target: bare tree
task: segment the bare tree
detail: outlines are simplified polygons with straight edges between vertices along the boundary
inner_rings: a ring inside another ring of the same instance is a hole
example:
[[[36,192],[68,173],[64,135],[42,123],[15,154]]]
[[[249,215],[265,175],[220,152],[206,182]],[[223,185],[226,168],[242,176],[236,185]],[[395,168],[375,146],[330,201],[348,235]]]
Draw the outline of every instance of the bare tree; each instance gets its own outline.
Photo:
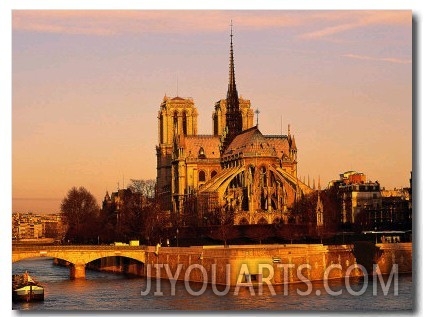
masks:
[[[259,244],[262,244],[262,241],[267,239],[273,236],[274,234],[273,230],[275,226],[264,224],[265,225],[257,224],[255,225],[251,225],[247,226],[246,231],[246,236],[251,239],[255,241],[259,242]]]
[[[153,244],[164,242],[166,229],[170,227],[170,220],[169,213],[165,212],[160,209],[160,204],[156,202],[153,202],[143,208],[141,218],[141,229],[140,234],[145,240],[147,244]]]
[[[131,183],[128,187],[131,191],[135,193],[139,193],[144,197],[148,199],[150,199],[154,198],[155,194],[155,190],[156,182],[154,179],[146,179],[148,180],[140,179],[130,179]]]
[[[76,242],[82,242],[86,243],[96,239],[99,233],[98,222],[99,211],[100,209],[94,197],[86,188],[82,187],[77,188],[73,187],[68,192],[67,196],[62,200],[61,207],[61,211],[64,222],[68,228],[66,236]]]
[[[227,241],[233,239],[239,236],[234,228],[234,210],[229,205],[228,208],[224,207],[217,207],[214,212],[212,216],[212,221],[215,225],[215,228],[211,230],[210,237],[214,239],[218,239],[223,241],[226,248],[227,244]]]

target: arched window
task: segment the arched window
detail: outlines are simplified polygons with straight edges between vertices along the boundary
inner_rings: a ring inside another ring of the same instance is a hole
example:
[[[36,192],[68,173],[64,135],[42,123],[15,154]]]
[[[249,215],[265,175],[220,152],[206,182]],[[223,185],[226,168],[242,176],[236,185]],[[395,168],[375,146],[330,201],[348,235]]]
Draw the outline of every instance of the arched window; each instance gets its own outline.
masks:
[[[182,124],[183,134],[186,135],[187,135],[187,113],[185,110],[183,113],[182,120]]]
[[[218,117],[216,113],[215,113],[213,118],[214,134],[214,135],[218,135]]]
[[[217,171],[213,170],[211,173],[211,178],[213,178],[216,174],[217,176]]]
[[[163,115],[161,112],[160,116],[160,120],[159,118],[160,124],[160,143],[164,143],[164,135],[163,131],[164,127],[163,119]]]
[[[173,117],[173,125],[174,131],[178,131],[178,113],[179,112],[175,111]]]
[[[239,225],[248,225],[249,224],[248,220],[244,217],[240,220]]]
[[[206,180],[206,175],[205,171],[201,170],[200,172],[199,170],[199,182],[205,182]]]
[[[268,224],[267,220],[265,218],[261,217],[258,222],[258,224],[265,225],[263,224]]]
[[[278,217],[273,220],[273,224],[278,225],[282,223],[282,221],[280,217]]]
[[[198,157],[202,159],[202,158],[206,158],[205,152],[203,147],[200,147],[198,155]]]
[[[267,184],[267,170],[265,166],[262,166],[260,169],[260,183],[261,187],[265,187],[269,186]]]

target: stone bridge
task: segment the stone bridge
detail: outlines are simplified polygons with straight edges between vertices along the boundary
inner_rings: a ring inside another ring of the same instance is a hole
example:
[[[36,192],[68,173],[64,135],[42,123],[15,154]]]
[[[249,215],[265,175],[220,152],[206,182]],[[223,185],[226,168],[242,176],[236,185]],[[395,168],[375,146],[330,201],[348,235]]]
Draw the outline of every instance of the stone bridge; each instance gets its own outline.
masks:
[[[121,246],[77,245],[35,246],[12,246],[12,263],[18,261],[29,258],[40,257],[51,257],[60,259],[70,263],[70,279],[81,278],[85,278],[85,268],[87,263],[101,258],[117,256],[126,257],[145,263],[146,259],[146,254],[150,248],[141,246]]]

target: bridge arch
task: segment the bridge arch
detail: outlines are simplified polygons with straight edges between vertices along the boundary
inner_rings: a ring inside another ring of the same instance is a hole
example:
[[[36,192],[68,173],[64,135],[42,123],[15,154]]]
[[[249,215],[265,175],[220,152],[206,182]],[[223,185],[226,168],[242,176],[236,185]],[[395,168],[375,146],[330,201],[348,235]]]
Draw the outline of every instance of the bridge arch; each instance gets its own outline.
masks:
[[[136,247],[94,246],[33,246],[29,247],[16,247],[12,248],[12,263],[29,258],[44,257],[50,257],[60,259],[69,263],[71,279],[80,278],[85,278],[85,272],[86,264],[99,259],[109,257],[123,257],[135,260],[142,263],[145,263],[146,252],[144,248]]]

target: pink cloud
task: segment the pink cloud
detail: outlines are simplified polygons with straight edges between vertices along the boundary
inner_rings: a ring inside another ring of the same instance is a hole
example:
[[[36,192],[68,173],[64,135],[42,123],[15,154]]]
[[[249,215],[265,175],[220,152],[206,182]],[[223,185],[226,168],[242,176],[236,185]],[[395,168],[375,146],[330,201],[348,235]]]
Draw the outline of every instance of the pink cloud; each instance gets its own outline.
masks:
[[[311,20],[311,16],[321,16],[315,11],[296,11],[266,10],[256,11],[248,10],[244,11],[220,10],[128,10],[124,11],[112,10],[15,10],[13,14],[13,30],[53,33],[98,35],[103,36],[126,33],[162,32],[212,32],[228,30],[231,19],[235,26],[235,30],[249,28],[291,27],[314,23],[317,18]],[[334,13],[325,15],[322,19],[334,18]]]
[[[328,25],[312,32],[302,33],[301,38],[320,38],[339,33],[356,28],[379,24],[385,25],[392,24],[411,24],[412,16],[410,11],[293,11],[275,10],[265,11],[197,10],[127,10],[123,11],[115,10],[14,10],[13,15],[13,30],[43,32],[73,34],[84,34],[104,36],[124,33],[163,32],[196,32],[223,31],[228,29],[230,19],[234,22],[236,28],[259,28],[304,26],[314,28],[321,25]]]
[[[334,14],[334,12],[329,11],[325,14],[317,15],[316,18],[323,20],[326,15],[328,20],[339,20],[340,24],[325,27],[315,31],[304,33],[299,37],[306,39],[317,39],[359,28],[361,28],[373,25],[406,25],[412,26],[412,11],[380,11],[376,10],[374,11],[341,11],[340,13]]]
[[[146,10],[116,11],[92,11],[14,11],[13,16],[13,30],[19,30],[52,33],[77,34],[99,35],[103,36],[126,33],[136,33],[154,32],[158,33],[169,32],[184,32],[188,33],[195,32],[221,31],[228,30],[230,21],[236,14],[230,11],[168,11],[156,10],[152,11]],[[244,27],[248,25],[268,25],[277,21],[276,17],[269,19],[259,18],[250,11],[248,19],[235,18],[234,21],[238,28]]]
[[[363,55],[351,54],[345,54],[341,56],[354,59],[364,60],[375,61],[379,61],[392,63],[403,64],[411,64],[412,62],[411,60],[407,59],[403,59],[387,57],[379,57],[381,58],[368,56]]]

